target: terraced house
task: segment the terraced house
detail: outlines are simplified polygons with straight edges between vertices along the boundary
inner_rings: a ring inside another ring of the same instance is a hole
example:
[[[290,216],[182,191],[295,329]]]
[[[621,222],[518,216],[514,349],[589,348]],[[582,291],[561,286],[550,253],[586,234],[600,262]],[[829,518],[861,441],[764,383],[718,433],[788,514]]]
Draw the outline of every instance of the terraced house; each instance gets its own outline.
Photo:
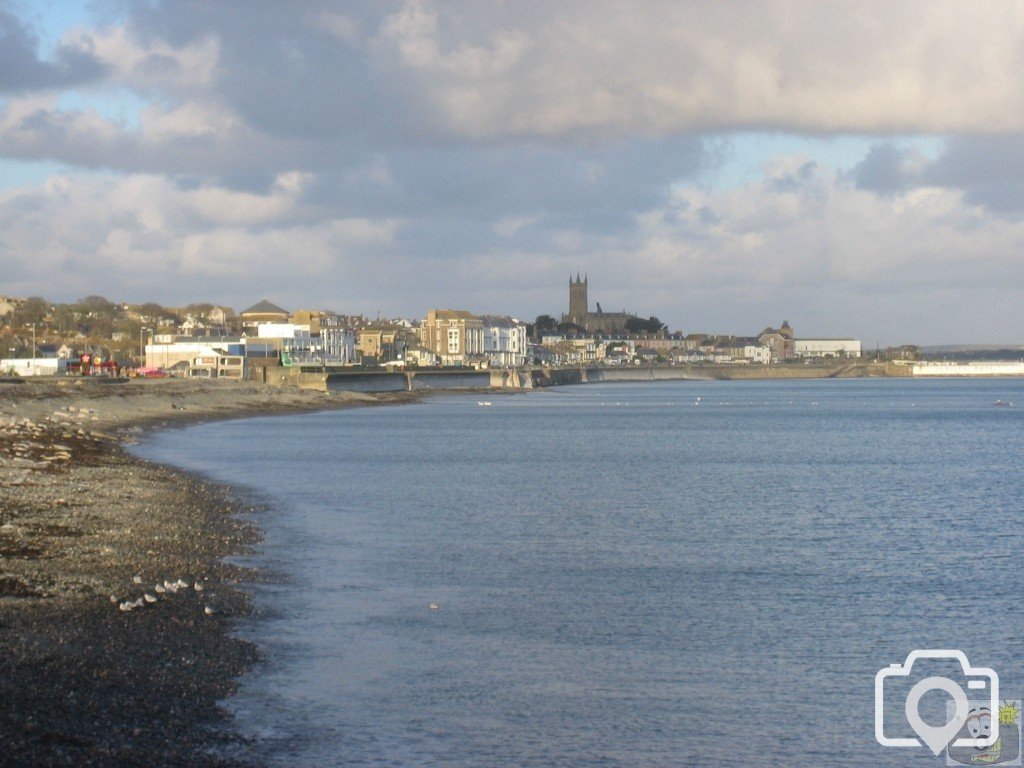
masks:
[[[468,311],[445,309],[433,309],[428,311],[426,319],[420,329],[422,346],[440,357],[442,365],[463,365],[481,362],[484,358],[484,325],[482,320]]]

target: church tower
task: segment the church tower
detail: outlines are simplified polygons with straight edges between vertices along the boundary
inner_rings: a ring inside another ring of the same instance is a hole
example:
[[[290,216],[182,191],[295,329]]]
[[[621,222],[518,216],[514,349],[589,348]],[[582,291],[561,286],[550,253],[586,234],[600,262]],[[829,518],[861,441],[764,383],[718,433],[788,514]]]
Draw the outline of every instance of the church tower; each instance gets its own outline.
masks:
[[[569,309],[567,317],[568,321],[574,323],[582,328],[586,328],[588,317],[588,284],[586,276],[581,280],[578,272],[574,281],[570,274],[569,285]]]

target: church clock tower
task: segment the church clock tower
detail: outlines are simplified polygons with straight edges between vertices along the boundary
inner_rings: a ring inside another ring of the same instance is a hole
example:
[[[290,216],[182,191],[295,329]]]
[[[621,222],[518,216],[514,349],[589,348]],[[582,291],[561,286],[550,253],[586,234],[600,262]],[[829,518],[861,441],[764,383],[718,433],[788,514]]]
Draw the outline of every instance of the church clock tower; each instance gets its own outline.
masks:
[[[581,280],[578,272],[574,281],[570,275],[569,284],[569,308],[567,319],[581,328],[586,328],[588,317],[588,284],[586,276]]]

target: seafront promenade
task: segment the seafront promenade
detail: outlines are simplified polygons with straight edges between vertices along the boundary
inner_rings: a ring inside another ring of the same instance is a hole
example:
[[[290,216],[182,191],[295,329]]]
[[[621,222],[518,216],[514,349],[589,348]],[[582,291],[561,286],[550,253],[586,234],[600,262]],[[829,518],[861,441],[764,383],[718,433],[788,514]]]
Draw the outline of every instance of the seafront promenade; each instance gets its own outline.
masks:
[[[678,380],[711,381],[715,380],[872,378],[909,376],[911,372],[908,366],[861,361],[839,361],[830,364],[752,365],[688,365],[600,367],[595,366],[502,368],[484,370],[462,369],[415,369],[403,371],[336,369],[274,366],[258,369],[256,377],[267,384],[296,386],[301,388],[322,391],[392,392],[415,392],[490,388],[516,390],[606,382],[674,381]]]

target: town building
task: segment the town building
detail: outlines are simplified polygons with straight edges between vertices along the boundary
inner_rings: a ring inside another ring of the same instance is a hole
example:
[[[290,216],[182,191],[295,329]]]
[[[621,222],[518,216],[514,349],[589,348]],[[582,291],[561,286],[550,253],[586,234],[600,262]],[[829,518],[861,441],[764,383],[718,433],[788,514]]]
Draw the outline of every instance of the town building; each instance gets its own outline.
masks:
[[[770,348],[773,362],[791,359],[795,357],[794,332],[787,320],[777,329],[769,327],[763,330],[757,337],[757,343]]]
[[[378,365],[404,359],[404,353],[407,346],[408,334],[404,328],[390,324],[375,323],[359,329],[355,332],[356,342],[355,348],[359,362],[365,365]]]
[[[484,329],[484,352],[490,365],[508,367],[521,366],[526,364],[528,354],[526,325],[511,317],[484,315],[480,317]]]
[[[440,357],[434,352],[419,344],[408,346],[405,353],[405,358],[407,365],[422,367],[432,367],[440,365]]]
[[[795,355],[802,358],[824,357],[858,358],[862,356],[862,345],[860,340],[849,338],[818,338],[816,339],[796,339],[794,343]]]
[[[0,317],[10,317],[25,302],[25,298],[19,298],[4,296],[0,296]]]
[[[424,347],[438,355],[444,365],[463,365],[482,360],[484,353],[484,326],[481,319],[466,311],[445,309],[433,309],[428,311],[427,317],[420,328],[421,342]]]
[[[588,285],[588,279],[586,275],[581,279],[577,272],[575,280],[570,276],[569,281],[569,311],[562,316],[562,323],[571,323],[588,332],[602,332],[611,333],[625,331],[627,321],[637,316],[626,311],[606,313],[602,309],[600,303],[596,303],[596,312],[589,312]]]
[[[329,327],[322,327],[319,336],[319,355],[324,365],[352,365],[356,359],[355,332],[348,328],[336,325]]]
[[[55,357],[44,358],[37,357],[35,358],[8,358],[0,359],[0,375],[14,375],[22,377],[33,376],[52,376],[67,370],[68,360]]]
[[[285,323],[289,322],[290,312],[264,299],[240,313],[240,319],[243,330],[254,331],[261,323]]]
[[[179,371],[184,374],[194,363],[197,357],[216,357],[220,355],[247,355],[247,347],[246,340],[238,338],[230,339],[225,338],[179,337],[172,335],[156,335],[145,347],[145,366],[168,371]]]

